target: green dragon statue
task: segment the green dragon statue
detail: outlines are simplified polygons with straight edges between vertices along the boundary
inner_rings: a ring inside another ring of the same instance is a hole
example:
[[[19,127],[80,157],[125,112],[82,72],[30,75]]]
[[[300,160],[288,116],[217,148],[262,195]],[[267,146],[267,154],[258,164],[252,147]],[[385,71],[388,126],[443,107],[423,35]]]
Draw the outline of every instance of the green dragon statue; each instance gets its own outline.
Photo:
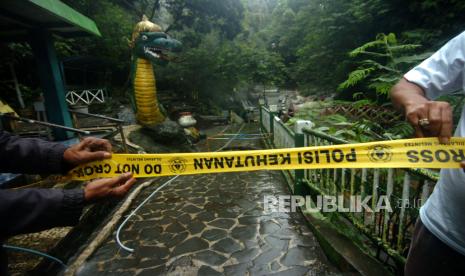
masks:
[[[171,59],[167,52],[180,52],[182,44],[178,41],[169,37],[166,33],[163,32],[160,26],[149,21],[146,16],[143,16],[142,21],[138,23],[135,27],[132,35],[131,46],[133,50],[132,67],[132,75],[134,94],[134,101],[137,121],[144,126],[153,126],[161,123],[165,120],[165,116],[161,110],[157,99],[156,82],[153,66],[153,64],[166,65]]]

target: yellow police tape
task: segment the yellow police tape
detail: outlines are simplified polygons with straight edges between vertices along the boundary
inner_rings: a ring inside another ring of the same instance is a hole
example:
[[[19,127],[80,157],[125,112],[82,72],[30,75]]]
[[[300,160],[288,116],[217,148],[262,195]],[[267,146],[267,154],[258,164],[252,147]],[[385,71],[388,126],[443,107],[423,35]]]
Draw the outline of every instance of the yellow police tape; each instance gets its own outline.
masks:
[[[71,178],[77,180],[85,180],[104,177],[112,177],[125,172],[132,172],[135,178],[178,175],[268,170],[309,169],[334,168],[460,168],[459,163],[465,160],[465,138],[452,138],[449,144],[440,144],[437,138],[419,138],[389,141],[309,147],[259,150],[217,152],[184,153],[164,154],[114,154],[111,159],[87,164],[73,169],[70,173]]]

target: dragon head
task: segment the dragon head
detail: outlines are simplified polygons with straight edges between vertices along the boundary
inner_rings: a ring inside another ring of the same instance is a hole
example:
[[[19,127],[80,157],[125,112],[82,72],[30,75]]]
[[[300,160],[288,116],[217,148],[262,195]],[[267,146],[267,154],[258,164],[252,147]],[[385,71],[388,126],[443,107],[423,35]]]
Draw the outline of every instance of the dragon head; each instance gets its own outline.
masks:
[[[165,33],[162,30],[160,26],[149,21],[146,16],[143,16],[142,21],[137,24],[132,35],[131,45],[134,51],[136,57],[147,59],[156,64],[165,65],[174,58],[169,55],[168,52],[173,53],[178,53],[181,51],[182,45],[179,41],[171,38]]]

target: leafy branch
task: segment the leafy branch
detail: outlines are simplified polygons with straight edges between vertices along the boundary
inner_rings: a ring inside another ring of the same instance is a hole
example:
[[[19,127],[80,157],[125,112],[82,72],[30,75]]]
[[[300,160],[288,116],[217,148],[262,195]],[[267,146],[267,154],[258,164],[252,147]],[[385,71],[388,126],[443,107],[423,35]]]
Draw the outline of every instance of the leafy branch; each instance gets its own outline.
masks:
[[[347,79],[338,86],[338,90],[351,92],[351,88],[357,88],[357,97],[360,98],[360,89],[366,98],[375,98],[378,100],[385,101],[392,86],[400,79],[407,68],[417,63],[427,57],[431,53],[417,54],[412,54],[412,52],[420,48],[420,44],[403,44],[399,42],[394,33],[386,34],[377,34],[376,39],[354,49],[348,54],[352,58],[357,58],[358,67],[348,75]]]

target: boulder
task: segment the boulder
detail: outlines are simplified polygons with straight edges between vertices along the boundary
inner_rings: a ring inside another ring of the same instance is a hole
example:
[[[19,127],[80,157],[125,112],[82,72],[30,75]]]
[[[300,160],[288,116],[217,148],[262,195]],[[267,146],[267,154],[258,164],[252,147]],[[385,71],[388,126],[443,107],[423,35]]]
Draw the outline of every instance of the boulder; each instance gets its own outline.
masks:
[[[179,125],[175,122],[167,119],[162,123],[158,124],[154,126],[143,126],[142,131],[150,136],[152,140],[158,143],[165,144],[183,144],[188,143],[185,133],[184,129]]]
[[[198,151],[194,145],[188,144],[185,137],[183,142],[176,143],[172,142],[168,144],[160,142],[155,141],[154,137],[156,136],[153,131],[143,127],[131,132],[128,136],[128,139],[133,143],[143,148],[146,153],[159,153],[182,152],[189,152]]]

